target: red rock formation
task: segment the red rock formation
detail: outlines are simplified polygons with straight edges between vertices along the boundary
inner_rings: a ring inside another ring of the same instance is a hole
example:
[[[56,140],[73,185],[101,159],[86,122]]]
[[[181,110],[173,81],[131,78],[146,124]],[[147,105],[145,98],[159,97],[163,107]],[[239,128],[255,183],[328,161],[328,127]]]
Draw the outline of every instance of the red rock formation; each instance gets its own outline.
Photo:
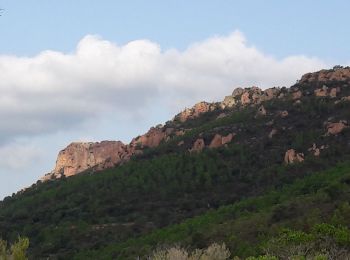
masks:
[[[286,164],[292,164],[298,162],[303,162],[304,160],[304,154],[302,153],[298,153],[293,149],[288,149],[285,154],[284,161]]]
[[[330,135],[336,135],[340,133],[345,129],[348,128],[347,123],[347,122],[343,120],[336,123],[328,123],[327,126],[327,134]]]
[[[302,93],[299,89],[298,91],[292,93],[292,98],[293,100],[300,99],[302,97]]]
[[[138,137],[133,139],[130,145],[135,146],[139,146],[140,148],[147,147],[157,147],[167,136],[166,130],[160,127],[152,127],[147,133]],[[168,130],[169,133],[168,134],[172,133],[170,132],[172,131]]]
[[[226,96],[222,102],[221,102],[220,106],[222,109],[234,107],[236,105],[236,101],[234,97],[232,96]]]
[[[232,141],[233,138],[235,134],[234,134],[231,133],[226,136],[222,136],[219,134],[215,134],[215,135],[212,140],[210,144],[209,145],[210,148],[217,148],[222,146]]]
[[[249,92],[246,92],[242,94],[241,99],[241,103],[242,105],[246,105],[250,103],[251,101],[249,96]]]
[[[125,160],[128,156],[129,151],[128,151],[126,146],[120,141],[104,141],[97,143],[88,142],[90,143],[74,142],[69,145],[64,149],[59,152],[58,156],[54,170],[43,178],[44,180],[52,177],[57,178],[61,177],[61,175],[68,177],[84,171],[91,168],[95,168],[99,170],[112,167],[120,163]]]
[[[201,114],[210,111],[214,110],[216,107],[216,105],[212,103],[202,102],[200,102],[196,104],[191,108],[190,109],[188,108],[186,109],[176,116],[175,115],[175,119],[178,118],[180,122],[184,122],[190,119],[198,117]]]
[[[314,92],[315,96],[320,97],[326,97],[328,95],[327,90],[327,88],[319,88],[321,89],[316,89]]]
[[[201,139],[197,139],[194,143],[191,149],[190,148],[190,152],[198,152],[202,151],[205,147],[205,143],[203,139],[199,138]]]
[[[350,67],[343,68],[339,67],[337,68],[332,69],[334,70],[323,70],[316,72],[312,73],[308,73],[302,76],[301,80],[298,82],[302,83],[306,83],[318,81],[319,82],[340,81],[349,81],[350,77]]]

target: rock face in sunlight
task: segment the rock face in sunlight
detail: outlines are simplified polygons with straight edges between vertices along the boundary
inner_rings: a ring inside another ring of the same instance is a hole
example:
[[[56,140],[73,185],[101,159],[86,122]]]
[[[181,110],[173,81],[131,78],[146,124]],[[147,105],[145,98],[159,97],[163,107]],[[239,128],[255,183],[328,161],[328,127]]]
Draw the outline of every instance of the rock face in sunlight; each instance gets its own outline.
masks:
[[[344,68],[342,67],[336,66],[331,70],[323,70],[316,72],[312,73],[308,73],[302,76],[300,83],[319,82],[325,82],[323,83],[334,81],[348,81],[350,77],[350,70],[348,67]]]
[[[177,118],[180,122],[184,122],[188,120],[188,119],[192,119],[198,117],[200,114],[205,113],[209,111],[214,111],[212,110],[216,109],[216,104],[212,103],[204,102],[200,102],[196,104],[191,108],[188,108],[183,111],[174,118]]]
[[[100,170],[112,167],[130,158],[130,152],[127,146],[119,141],[104,141],[95,143],[89,142],[73,142],[64,149],[59,152],[54,170],[43,178],[43,180],[61,177],[62,175],[68,177],[84,171],[91,168],[98,170]]]

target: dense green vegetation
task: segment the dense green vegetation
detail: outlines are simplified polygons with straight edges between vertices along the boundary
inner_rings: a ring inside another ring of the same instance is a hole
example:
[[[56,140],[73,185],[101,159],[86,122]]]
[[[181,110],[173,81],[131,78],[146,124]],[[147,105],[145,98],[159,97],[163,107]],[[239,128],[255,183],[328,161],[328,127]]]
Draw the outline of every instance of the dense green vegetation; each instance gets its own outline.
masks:
[[[350,253],[350,234],[348,228],[350,224],[350,162],[341,164],[328,171],[316,173],[297,180],[293,183],[282,188],[271,191],[264,195],[248,198],[228,206],[224,206],[216,210],[212,210],[200,216],[188,220],[180,224],[161,229],[144,236],[128,240],[122,243],[116,244],[94,251],[85,251],[78,254],[75,259],[83,259],[101,256],[106,259],[114,257],[131,259],[139,255],[147,255],[157,245],[170,245],[179,244],[186,247],[203,248],[213,242],[224,242],[228,247],[233,255],[244,257],[262,255],[269,252],[282,257],[283,247],[279,245],[282,239],[299,235],[291,245],[286,243],[287,252],[291,251],[293,243],[300,244],[313,248],[321,253],[320,244],[312,245],[320,239],[319,235],[325,236],[327,234],[333,238],[324,241],[334,248],[340,247]],[[308,237],[308,244],[300,240]]]
[[[156,148],[148,149],[124,165],[97,173],[86,172],[72,177],[36,184],[26,191],[4,199],[0,204],[0,236],[9,241],[15,241],[19,235],[28,236],[30,240],[29,254],[31,259],[133,259],[137,256],[145,257],[161,246],[180,245],[190,249],[207,247],[214,242],[225,243],[233,256],[246,257],[270,254],[282,258],[282,253],[276,250],[283,246],[272,247],[287,238],[297,236],[310,239],[302,243],[315,249],[312,256],[331,253],[318,250],[324,238],[335,248],[348,249],[348,241],[339,243],[338,234],[347,234],[350,223],[350,147],[349,143],[350,131],[346,129],[336,136],[325,135],[325,121],[350,120],[350,102],[335,103],[333,99],[304,96],[299,104],[295,104],[286,91],[286,98],[267,101],[263,104],[269,114],[260,118],[256,116],[257,107],[251,106],[224,110],[226,117],[217,119],[222,110],[215,110],[183,123],[173,121],[167,123],[169,127],[188,130],[183,136],[176,136]],[[216,133],[222,134],[235,133],[234,141],[228,145],[215,149],[206,148],[200,153],[188,153],[195,139],[202,137],[207,145]],[[286,166],[283,162],[285,151],[292,148],[305,154],[305,162]],[[318,158],[309,149],[315,143],[318,147],[325,146]],[[278,113],[282,110],[288,110],[288,117],[282,118]],[[312,93],[313,85],[300,86]],[[268,134],[275,128],[278,132],[271,139]],[[287,243],[285,251],[292,253],[289,249],[296,247]],[[347,96],[349,91],[344,89],[343,94]]]

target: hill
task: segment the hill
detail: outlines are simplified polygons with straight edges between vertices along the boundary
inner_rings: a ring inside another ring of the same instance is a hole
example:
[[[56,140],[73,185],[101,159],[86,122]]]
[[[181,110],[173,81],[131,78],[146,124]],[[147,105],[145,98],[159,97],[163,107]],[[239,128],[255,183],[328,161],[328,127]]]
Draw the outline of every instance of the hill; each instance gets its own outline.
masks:
[[[335,228],[349,227],[348,213],[350,154],[349,132],[348,122],[350,118],[350,68],[336,67],[330,70],[306,74],[294,86],[261,90],[255,87],[235,90],[221,102],[213,103],[201,102],[177,115],[163,126],[157,126],[126,145],[116,141],[83,144],[75,143],[60,152],[55,170],[30,188],[11,197],[7,197],[0,204],[0,233],[6,240],[15,241],[19,234],[31,238],[29,251],[31,259],[133,259],[137,256],[146,256],[159,245],[178,243],[191,247],[205,247],[214,242],[225,242],[233,254],[243,257],[264,254],[263,244],[277,236],[282,229],[287,227],[307,234],[325,224]],[[341,246],[346,249],[350,245],[347,239]]]

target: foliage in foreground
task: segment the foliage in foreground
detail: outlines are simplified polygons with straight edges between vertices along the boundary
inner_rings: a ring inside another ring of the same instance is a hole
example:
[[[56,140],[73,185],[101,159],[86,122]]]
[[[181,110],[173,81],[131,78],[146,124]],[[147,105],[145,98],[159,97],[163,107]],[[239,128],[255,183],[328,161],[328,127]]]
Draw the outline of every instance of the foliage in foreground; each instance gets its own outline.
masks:
[[[152,260],[206,260],[213,259],[218,260],[222,260],[229,259],[230,255],[230,252],[223,243],[222,245],[214,243],[205,249],[197,249],[189,253],[186,249],[179,247],[172,247],[167,249],[159,250],[155,251],[150,258]]]
[[[9,246],[5,240],[0,239],[0,260],[25,260],[27,259],[26,254],[26,252],[29,246],[29,239],[27,238],[22,237],[18,237],[18,239],[16,242]]]
[[[283,230],[278,236],[269,240],[266,244],[262,246],[265,253],[264,255],[247,257],[246,260],[267,260],[290,259],[300,260],[307,259],[321,260],[340,259],[350,259],[350,233],[348,228],[343,226],[337,226],[324,223],[314,226],[311,232],[307,233],[302,231],[296,231],[288,229]],[[221,260],[231,259],[231,253],[224,243],[220,244],[215,243],[204,249],[197,249],[190,251],[178,246],[168,248],[155,251],[148,259],[153,260]],[[233,260],[241,260],[236,255]]]

